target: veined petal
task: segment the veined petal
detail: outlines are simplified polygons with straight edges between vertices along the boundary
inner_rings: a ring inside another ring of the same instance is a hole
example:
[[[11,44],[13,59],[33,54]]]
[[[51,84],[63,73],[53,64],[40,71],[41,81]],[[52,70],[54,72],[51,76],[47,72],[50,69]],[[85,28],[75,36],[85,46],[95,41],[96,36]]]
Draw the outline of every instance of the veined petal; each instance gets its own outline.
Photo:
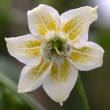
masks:
[[[18,92],[20,93],[32,91],[36,89],[40,86],[41,86],[44,80],[44,79],[49,72],[52,65],[52,63],[50,60],[49,62],[44,60],[43,58],[41,62],[39,65],[35,67],[33,67],[25,66],[22,71],[21,74],[18,86]]]
[[[85,43],[88,39],[88,32],[90,24],[97,19],[97,13],[96,11],[98,7],[93,8],[88,6],[84,6],[86,7],[82,7],[77,9],[73,9],[66,12],[61,15],[61,22],[60,35],[62,36],[66,36],[70,41],[76,48],[81,48]]]
[[[5,39],[7,42],[7,47],[10,54],[11,55],[20,61],[30,66],[34,66],[38,65],[41,61],[42,56],[41,49],[42,40],[40,40],[36,37],[38,36],[34,36],[30,34],[22,36],[21,36],[14,38],[5,38]]]
[[[103,57],[104,51],[98,44],[91,42],[86,42],[86,43],[81,49],[77,49],[73,47],[72,46],[71,51],[67,58],[68,58],[68,60],[76,66],[79,70],[83,70],[85,71],[89,70],[102,66],[103,61]]]
[[[38,33],[39,34],[43,37],[41,38],[45,38],[48,37],[48,33],[49,35],[54,33],[54,32],[58,31],[59,13],[53,8],[49,6],[45,5],[41,4],[43,5],[39,5],[36,9],[35,7],[33,10],[28,11],[28,22],[29,28],[32,34],[35,35]]]
[[[50,97],[51,98],[55,101],[60,103],[61,107],[63,105],[63,101],[65,101],[68,97],[71,91],[75,84],[78,74],[78,70],[65,58],[63,61],[63,63],[59,58],[57,61],[58,65],[56,68],[54,64],[51,69],[51,73],[47,75],[43,84],[43,87],[46,92]]]

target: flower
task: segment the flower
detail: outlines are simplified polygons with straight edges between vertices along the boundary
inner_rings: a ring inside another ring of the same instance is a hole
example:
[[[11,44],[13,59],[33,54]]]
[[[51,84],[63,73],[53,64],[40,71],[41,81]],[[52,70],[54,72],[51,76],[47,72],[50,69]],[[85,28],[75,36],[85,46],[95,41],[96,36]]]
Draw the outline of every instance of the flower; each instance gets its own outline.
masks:
[[[73,9],[66,12],[60,15],[59,14],[55,9],[49,6],[42,4],[32,10],[27,12],[28,18],[28,23],[30,31],[32,34],[21,36],[14,38],[4,38],[7,42],[7,47],[10,54],[11,55],[20,61],[26,64],[21,73],[21,74],[18,86],[18,92],[20,93],[32,91],[36,89],[40,86],[43,85],[43,87],[46,93],[55,101],[60,103],[60,105],[63,105],[63,103],[68,97],[76,82],[78,74],[78,69],[84,71],[90,70],[101,66],[103,61],[103,55],[104,51],[98,44],[88,41],[88,35],[89,25],[94,21],[97,19],[97,13],[96,11],[98,7],[93,8],[89,6],[82,7],[77,9]]]

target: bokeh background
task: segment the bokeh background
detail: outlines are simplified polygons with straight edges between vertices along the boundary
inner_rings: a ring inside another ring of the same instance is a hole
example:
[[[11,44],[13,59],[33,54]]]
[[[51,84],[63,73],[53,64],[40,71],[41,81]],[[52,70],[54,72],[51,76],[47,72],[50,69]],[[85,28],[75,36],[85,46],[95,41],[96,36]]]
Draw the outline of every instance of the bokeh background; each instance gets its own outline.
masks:
[[[93,23],[90,27],[89,34],[89,41],[93,41],[93,42],[97,43],[104,48],[105,52],[103,62],[103,66],[99,68],[89,71],[81,71],[79,72],[81,76],[83,85],[85,90],[86,94],[89,104],[91,110],[110,110],[110,0],[0,0],[0,72],[10,79],[15,83],[18,84],[20,73],[24,65],[18,61],[14,58],[10,56],[7,50],[6,45],[4,38],[7,37],[15,37],[23,35],[28,34],[30,33],[28,28],[27,19],[27,11],[32,9],[40,4],[46,4],[51,6],[58,10],[60,14],[71,9],[72,9],[87,5],[92,7],[99,6],[98,11],[98,20]],[[64,106],[61,107],[60,105],[49,98],[41,87],[36,90],[32,92],[28,93],[33,98],[39,102],[45,109],[50,110],[82,110],[82,106],[75,86],[71,93],[68,99],[64,102]],[[18,101],[15,97],[18,97],[20,101],[21,100],[16,94],[16,96],[8,89],[4,85],[3,86],[1,80],[0,83],[0,110],[31,110],[28,105],[26,105],[22,102]]]

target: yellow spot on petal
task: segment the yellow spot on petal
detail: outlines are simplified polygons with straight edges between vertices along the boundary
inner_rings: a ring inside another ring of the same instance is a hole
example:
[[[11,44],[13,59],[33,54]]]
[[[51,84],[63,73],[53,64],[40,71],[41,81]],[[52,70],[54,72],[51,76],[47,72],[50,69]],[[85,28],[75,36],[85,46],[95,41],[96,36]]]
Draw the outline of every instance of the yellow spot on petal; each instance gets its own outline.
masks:
[[[41,46],[42,41],[41,43],[41,41],[34,40],[30,40],[24,43],[28,46],[26,47],[31,47],[29,48],[34,47]]]
[[[45,38],[45,37],[48,32],[49,31],[53,31],[51,30],[56,31],[57,31],[58,27],[57,23],[56,22],[48,12],[47,14],[39,17],[38,18],[36,21],[35,28],[38,32],[40,34]]]
[[[35,67],[29,70],[30,79],[33,79],[33,81],[36,81],[40,76],[46,72],[49,67],[51,63],[52,62],[45,62],[43,58],[41,62],[37,67]]]
[[[59,74],[58,66],[56,67],[53,65],[51,69],[51,74],[50,75],[52,78],[53,79],[56,81],[58,81],[58,72]]]
[[[26,52],[28,56],[36,55],[40,53],[40,48],[36,49],[32,49],[28,50],[30,49],[25,49],[25,54]]]
[[[87,61],[90,61],[94,59],[96,59],[96,57],[92,56],[94,53],[92,49],[84,46],[85,47],[80,48],[82,49],[77,49],[73,47],[72,49],[73,49],[71,53],[68,57],[69,58],[74,62],[78,62],[86,64],[89,62]]]
[[[63,32],[69,36],[67,37],[71,40],[75,40],[79,35],[81,35],[84,29],[83,30],[84,21],[83,23],[84,19],[83,17],[83,19],[78,16],[74,16],[76,17],[72,18],[66,23],[65,24],[63,27],[61,27],[60,31]]]
[[[25,51],[23,52],[27,54],[24,54],[29,57],[31,56],[35,57],[36,54],[37,56],[40,52],[40,48],[42,41],[33,40],[29,40],[25,42],[23,42],[23,45],[18,48],[21,48],[21,51]]]
[[[65,82],[65,80],[66,82],[68,78],[71,73],[71,69],[70,68],[69,63],[66,58],[64,58],[64,62],[59,65],[59,68],[58,66],[56,67],[53,65],[51,69],[50,77],[53,79],[51,80],[56,82],[57,81],[61,83]]]

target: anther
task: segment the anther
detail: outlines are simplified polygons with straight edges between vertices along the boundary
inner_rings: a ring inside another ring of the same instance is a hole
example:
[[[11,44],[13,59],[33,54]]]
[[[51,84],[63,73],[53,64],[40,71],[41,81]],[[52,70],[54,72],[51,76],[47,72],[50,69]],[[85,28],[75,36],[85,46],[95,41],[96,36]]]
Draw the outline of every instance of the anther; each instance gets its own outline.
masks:
[[[51,55],[48,51],[47,55],[48,53],[48,58],[51,59]]]
[[[50,45],[52,44],[48,45],[46,51],[50,51],[52,49],[52,45]]]
[[[64,53],[62,53],[63,58],[64,57],[66,57],[68,56]]]
[[[57,67],[57,63],[55,59],[53,61],[54,66]]]
[[[54,37],[53,40],[53,42],[56,42],[57,41],[57,37]]]
[[[69,51],[71,47],[71,45],[67,45],[67,50]]]

